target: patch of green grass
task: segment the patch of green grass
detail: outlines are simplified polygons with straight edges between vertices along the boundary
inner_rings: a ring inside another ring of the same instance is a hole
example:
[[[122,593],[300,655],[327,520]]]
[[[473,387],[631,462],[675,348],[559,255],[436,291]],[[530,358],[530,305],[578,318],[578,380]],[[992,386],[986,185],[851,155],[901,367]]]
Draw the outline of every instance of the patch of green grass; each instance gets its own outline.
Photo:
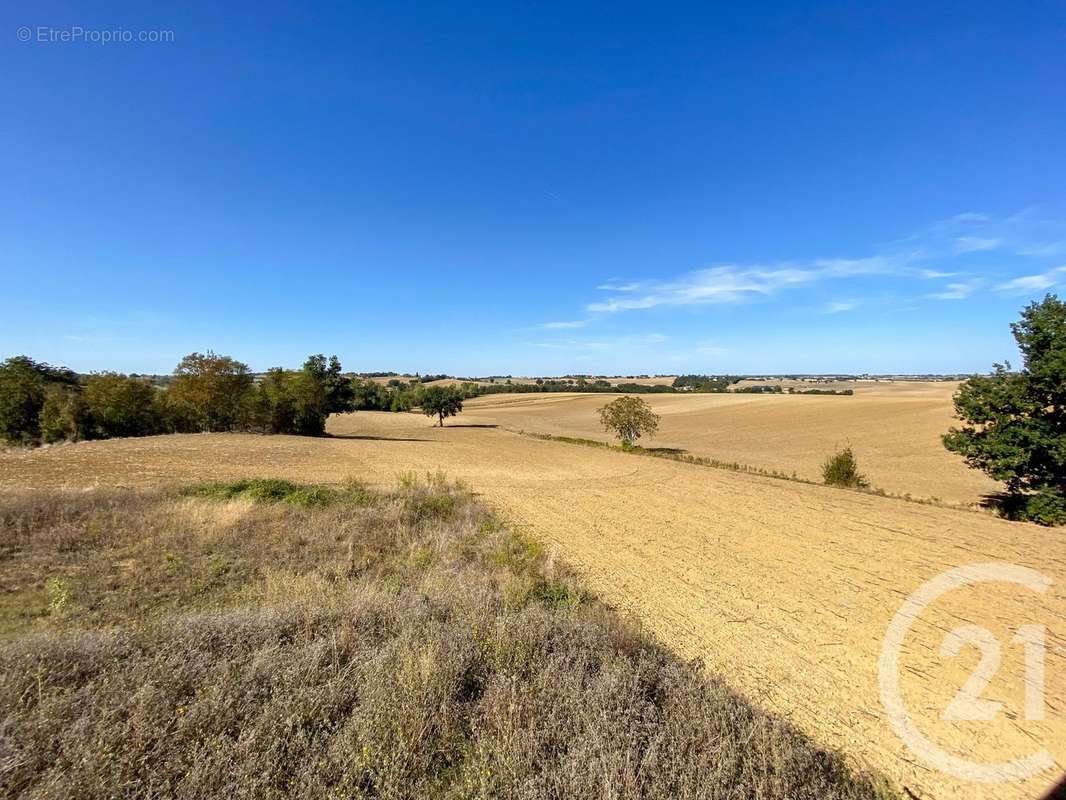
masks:
[[[561,609],[575,608],[583,604],[589,599],[589,595],[584,591],[564,581],[543,577],[535,582],[528,596],[529,600],[539,602],[551,607]]]
[[[454,516],[457,506],[457,497],[448,494],[416,493],[406,498],[405,508],[412,520],[418,521],[430,519],[446,520]]]
[[[499,538],[497,547],[491,552],[491,561],[494,565],[508,570],[515,575],[525,575],[538,567],[543,555],[543,549],[539,542],[516,531],[512,531],[510,536]]]
[[[222,501],[240,499],[271,503],[284,503],[303,508],[321,507],[339,503],[367,505],[373,498],[362,483],[350,481],[337,488],[321,484],[298,484],[284,479],[245,479],[231,482],[212,482],[197,484],[182,491],[184,495]]]

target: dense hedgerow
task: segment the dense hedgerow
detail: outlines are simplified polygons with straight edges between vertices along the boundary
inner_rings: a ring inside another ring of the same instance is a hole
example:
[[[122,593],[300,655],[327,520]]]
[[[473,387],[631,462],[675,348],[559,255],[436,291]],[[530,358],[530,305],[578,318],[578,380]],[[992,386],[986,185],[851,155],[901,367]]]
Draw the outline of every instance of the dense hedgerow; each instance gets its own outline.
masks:
[[[587,594],[534,543],[502,526],[462,488],[437,477],[405,480],[390,492],[257,481],[204,485],[180,492],[26,492],[0,499],[0,579],[16,589],[0,605],[0,719],[0,796],[34,798],[182,797],[187,798],[489,798],[607,797],[620,798],[860,798],[883,791],[778,719],[763,713],[698,667],[667,654]],[[330,498],[322,502],[291,501],[297,496]]]

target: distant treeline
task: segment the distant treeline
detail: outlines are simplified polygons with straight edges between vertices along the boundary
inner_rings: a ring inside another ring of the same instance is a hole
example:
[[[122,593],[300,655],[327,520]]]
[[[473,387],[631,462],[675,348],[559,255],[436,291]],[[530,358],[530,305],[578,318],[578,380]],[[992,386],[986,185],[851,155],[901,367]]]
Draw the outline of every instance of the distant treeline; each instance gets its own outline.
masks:
[[[779,385],[754,385],[752,386],[737,387],[733,392],[737,393],[768,394],[779,394],[783,393],[783,388]]]
[[[499,383],[479,386],[479,394],[559,392],[606,393],[669,393],[675,390],[670,386],[629,383],[613,384],[604,379],[588,380],[582,376],[577,378],[549,379],[538,378],[532,383]]]
[[[729,387],[743,379],[739,376],[721,375],[701,375],[694,374],[679,376],[673,381],[673,389],[706,393],[723,393],[729,391]]]
[[[322,436],[328,414],[354,410],[354,386],[343,374],[337,357],[310,356],[300,370],[271,369],[257,381],[244,363],[208,352],[191,354],[183,358],[162,388],[154,380],[108,372],[84,376],[21,356],[10,358],[0,364],[0,438],[14,445],[181,432],[250,431]]]
[[[311,355],[297,371],[278,367],[255,375],[244,362],[209,352],[185,356],[170,375],[127,375],[109,372],[82,375],[19,355],[0,363],[0,440],[19,445],[171,433],[237,431],[320,436],[329,414],[365,410],[401,412],[434,406],[447,399],[456,402],[486,394],[566,392],[652,394],[683,392],[711,392],[782,393],[780,385],[735,387],[742,377],[722,375],[686,375],[677,377],[671,385],[652,385],[630,382],[614,384],[605,379],[578,375],[516,383],[508,376],[494,376],[492,384],[463,379],[448,387],[433,382],[452,378],[445,375],[423,375],[404,379],[394,373],[368,373],[354,377],[344,373],[337,356]],[[791,394],[852,394],[852,390],[790,389]]]
[[[826,395],[849,396],[854,395],[854,390],[850,388],[842,389],[822,389],[818,388],[800,389],[793,387],[789,387],[788,394],[809,395]]]

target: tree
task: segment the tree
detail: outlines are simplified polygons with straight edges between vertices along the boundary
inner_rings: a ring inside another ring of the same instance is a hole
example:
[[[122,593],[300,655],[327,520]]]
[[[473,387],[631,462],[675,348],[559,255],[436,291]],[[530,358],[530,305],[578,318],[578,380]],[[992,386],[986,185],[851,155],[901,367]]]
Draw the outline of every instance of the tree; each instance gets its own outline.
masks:
[[[40,439],[40,415],[44,405],[47,385],[54,384],[77,387],[77,376],[68,369],[53,367],[47,364],[37,362],[27,356],[14,356],[0,364],[0,438],[12,444],[34,444]]]
[[[463,409],[463,398],[461,392],[451,386],[430,386],[424,390],[420,403],[423,413],[430,417],[435,416],[439,417],[439,426],[443,427],[445,418],[457,415]]]
[[[657,432],[660,419],[652,410],[651,406],[645,401],[636,397],[624,396],[618,398],[599,409],[600,420],[605,430],[612,433],[621,440],[623,447],[629,447],[643,435],[653,436]]]
[[[294,405],[295,434],[318,437],[325,433],[325,424],[330,414],[354,411],[354,388],[349,380],[343,377],[341,364],[335,354],[327,361],[323,354],[309,356],[301,370],[293,375],[289,388]]]
[[[282,434],[296,434],[296,418],[295,402],[290,387],[292,372],[276,367],[268,370],[259,388],[261,406],[266,409],[264,426],[269,433]]]
[[[261,384],[254,405],[260,409],[254,416],[258,419],[266,418],[257,427],[265,428],[273,433],[319,436],[324,435],[326,422],[330,414],[349,412],[356,409],[356,386],[342,375],[342,366],[335,355],[327,361],[323,354],[309,356],[300,370],[290,371],[277,367],[268,371]]]
[[[110,437],[146,436],[159,432],[161,426],[155,401],[156,389],[145,380],[108,372],[87,377],[84,384],[84,402],[97,436]]]
[[[394,379],[389,381],[386,387],[370,379],[353,378],[351,382],[353,393],[353,405],[356,410],[388,411],[390,403],[390,394],[401,386],[400,382]]]
[[[1047,295],[1043,301],[1032,303],[1022,311],[1021,319],[1010,326],[1024,362],[1021,371],[1012,372],[1009,364],[996,364],[990,376],[974,376],[961,385],[954,399],[956,415],[965,423],[961,428],[953,428],[942,438],[946,449],[964,456],[968,464],[1005,483],[1009,494],[1003,508],[1013,515],[1046,523],[1066,522],[1066,304],[1053,295]]]
[[[307,357],[302,369],[313,381],[322,393],[322,409],[326,414],[350,412],[354,410],[354,387],[351,381],[343,376],[341,364],[337,356],[332,354],[327,362],[323,353]]]
[[[53,443],[67,440],[74,441],[92,437],[93,431],[92,419],[85,401],[84,394],[78,386],[60,383],[52,383],[45,386],[43,405],[40,412],[40,436],[45,443]]]
[[[238,428],[247,422],[244,413],[248,403],[248,395],[254,391],[254,382],[247,365],[226,356],[219,356],[208,350],[207,354],[193,353],[184,357],[175,369],[174,376],[167,391],[168,403],[175,411],[179,428],[206,431],[224,431]]]

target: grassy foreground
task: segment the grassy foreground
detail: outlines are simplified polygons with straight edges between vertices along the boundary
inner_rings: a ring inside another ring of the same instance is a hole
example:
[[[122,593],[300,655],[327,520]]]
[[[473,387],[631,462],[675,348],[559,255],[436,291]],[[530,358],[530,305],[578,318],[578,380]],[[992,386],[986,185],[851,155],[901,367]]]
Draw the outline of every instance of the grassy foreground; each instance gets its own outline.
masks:
[[[779,720],[758,710],[712,675],[665,652],[581,589],[579,582],[525,539],[499,524],[465,489],[438,476],[404,478],[394,492],[373,493],[356,484],[339,487],[298,486],[279,481],[251,481],[170,491],[22,492],[0,496],[0,633],[0,797],[44,797],[719,798],[860,798],[888,794]]]

